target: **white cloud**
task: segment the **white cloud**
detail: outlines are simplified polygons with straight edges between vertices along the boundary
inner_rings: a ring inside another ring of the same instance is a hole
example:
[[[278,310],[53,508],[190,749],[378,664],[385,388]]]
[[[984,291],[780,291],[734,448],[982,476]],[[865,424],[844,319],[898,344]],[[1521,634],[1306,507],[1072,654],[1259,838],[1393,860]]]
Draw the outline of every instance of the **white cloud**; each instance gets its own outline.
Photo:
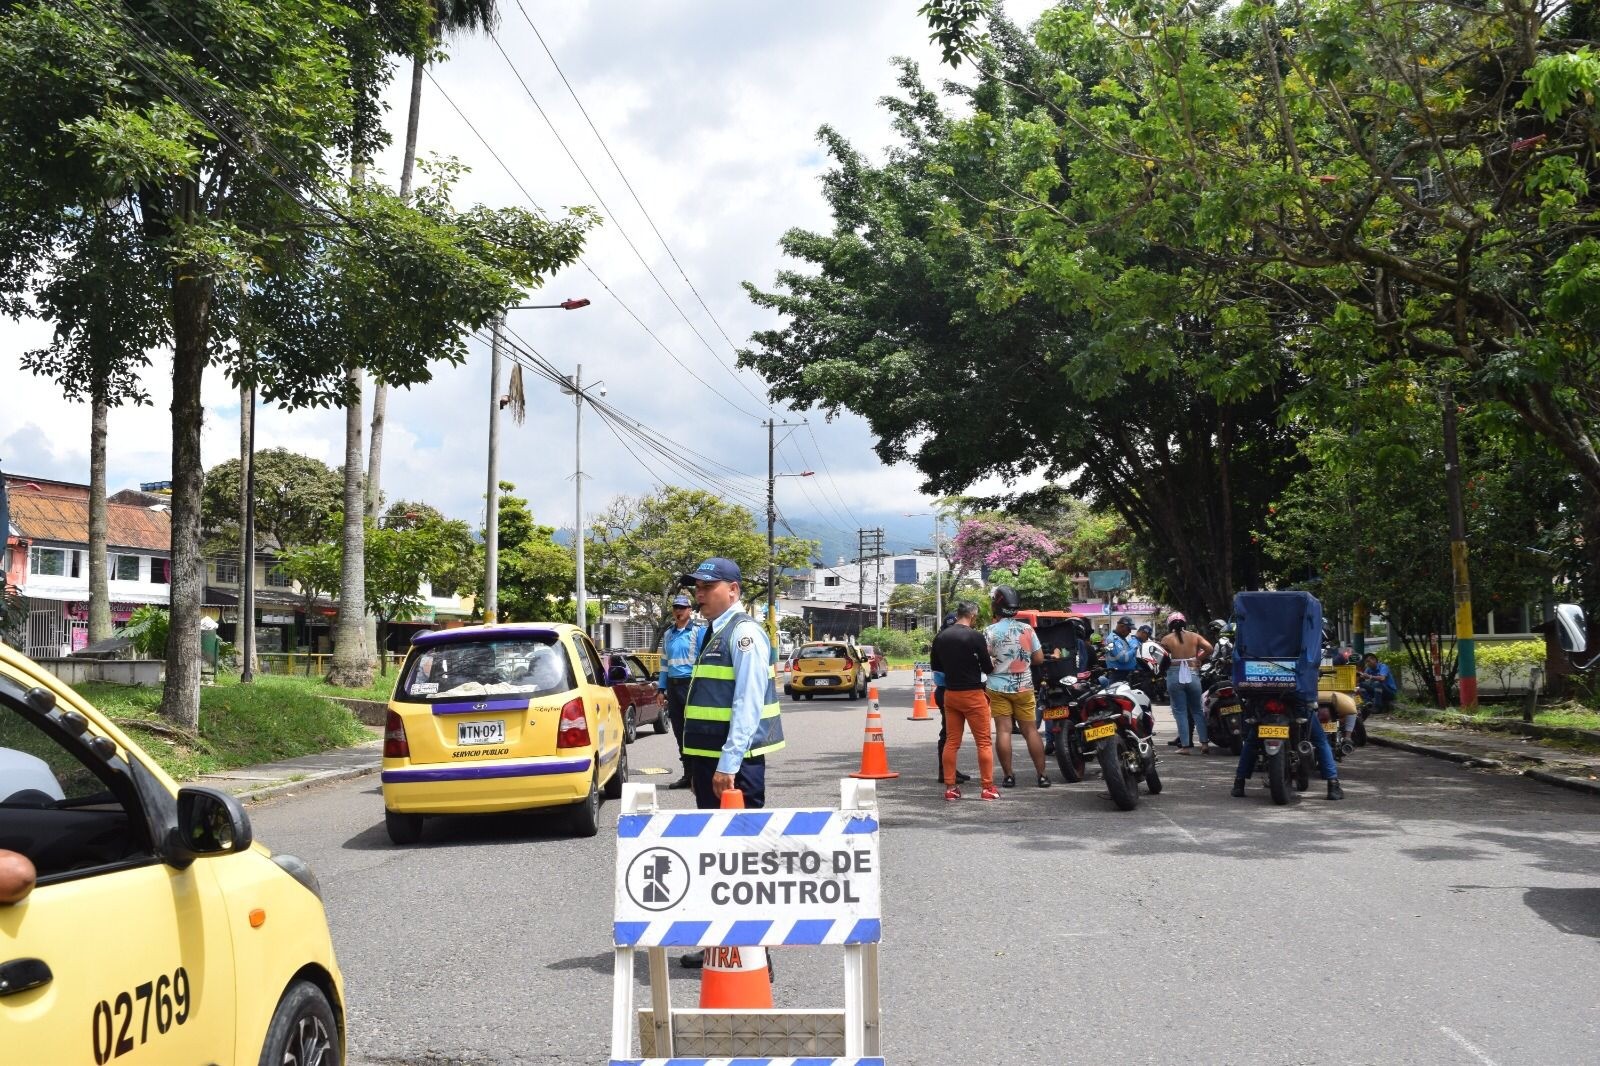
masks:
[[[860,149],[875,154],[893,139],[878,98],[894,90],[896,54],[917,57],[931,82],[947,76],[912,5],[836,0],[756,5],[729,0],[644,4],[621,0],[587,0],[559,8],[527,6],[655,222],[734,345],[774,320],[748,303],[738,283],[768,284],[783,265],[776,242],[788,227],[825,227],[829,221],[817,180],[827,167],[814,134],[830,123]],[[588,296],[594,305],[578,312],[515,312],[510,326],[565,371],[582,362],[585,381],[605,379],[612,404],[690,447],[759,478],[765,475],[764,433],[755,417],[737,412],[677,367],[582,268],[558,274],[535,299]],[[659,245],[514,4],[504,4],[498,38],[616,216],[592,237],[585,260],[693,371],[740,407],[760,409],[729,371],[734,355]],[[385,493],[428,500],[452,515],[477,520],[484,491],[488,361],[481,345],[463,367],[438,367],[433,383],[391,395],[384,470]],[[468,35],[450,43],[452,58],[433,74],[541,205],[598,204],[489,40]],[[64,400],[53,384],[22,372],[18,355],[48,335],[39,323],[0,324],[0,458],[8,470],[75,479],[87,478],[88,408]],[[780,505],[792,521],[838,530],[848,522],[927,509],[915,471],[879,463],[863,419],[811,417],[835,485],[815,484],[809,494],[781,482]],[[529,378],[527,425],[502,424],[501,478],[515,482],[542,521],[572,523],[573,407],[551,384]],[[169,477],[167,359],[156,357],[146,380],[153,406],[114,412],[111,422],[112,485]],[[521,193],[431,84],[424,88],[421,152],[458,156],[473,168],[456,193],[459,202],[526,205]],[[586,510],[593,512],[614,494],[643,492],[655,480],[593,415],[585,417]],[[343,459],[343,412],[266,410],[258,425],[258,447],[287,446],[337,466]],[[203,455],[208,467],[237,453],[238,401],[219,372],[208,375]],[[622,238],[623,227],[713,350],[709,353],[653,282]],[[404,77],[392,87],[390,128],[404,131]],[[400,169],[398,143],[379,160],[391,176]],[[1014,16],[1032,17],[1045,3],[1009,4]],[[743,372],[745,386],[764,396],[759,377]]]

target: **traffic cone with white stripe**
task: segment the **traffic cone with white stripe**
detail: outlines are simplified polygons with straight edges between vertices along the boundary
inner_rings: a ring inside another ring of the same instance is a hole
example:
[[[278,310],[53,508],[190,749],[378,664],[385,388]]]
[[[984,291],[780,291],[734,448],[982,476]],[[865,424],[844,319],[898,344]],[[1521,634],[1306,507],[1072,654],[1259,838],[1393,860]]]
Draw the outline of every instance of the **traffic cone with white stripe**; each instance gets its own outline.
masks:
[[[860,770],[850,775],[854,778],[880,780],[898,778],[899,774],[889,770],[880,711],[878,692],[876,684],[869,687],[869,699]]]
[[[774,1005],[766,948],[759,946],[708,946],[704,950],[699,1009],[736,1010],[772,1009]],[[730,787],[721,795],[721,809],[745,809],[743,791]]]
[[[929,721],[933,720],[929,710],[924,683],[922,669],[920,665],[916,667],[914,690],[913,713],[907,719],[913,721]]]

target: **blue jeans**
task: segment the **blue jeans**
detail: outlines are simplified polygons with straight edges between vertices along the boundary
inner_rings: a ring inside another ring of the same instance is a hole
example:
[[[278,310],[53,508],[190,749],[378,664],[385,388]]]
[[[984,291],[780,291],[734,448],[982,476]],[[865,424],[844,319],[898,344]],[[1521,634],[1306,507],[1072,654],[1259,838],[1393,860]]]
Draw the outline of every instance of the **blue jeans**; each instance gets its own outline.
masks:
[[[1314,704],[1304,704],[1301,709],[1315,748],[1321,776],[1326,781],[1337,780],[1337,767],[1330,742],[1317,717]],[[1246,727],[1240,761],[1236,770],[1236,779],[1248,779],[1253,773],[1258,741],[1254,739],[1250,730]]]
[[[1197,671],[1191,669],[1191,681],[1186,684],[1178,682],[1178,669],[1174,667],[1168,670],[1167,683],[1170,703],[1177,725],[1180,747],[1191,747],[1191,729],[1201,744],[1208,742],[1201,686]]]

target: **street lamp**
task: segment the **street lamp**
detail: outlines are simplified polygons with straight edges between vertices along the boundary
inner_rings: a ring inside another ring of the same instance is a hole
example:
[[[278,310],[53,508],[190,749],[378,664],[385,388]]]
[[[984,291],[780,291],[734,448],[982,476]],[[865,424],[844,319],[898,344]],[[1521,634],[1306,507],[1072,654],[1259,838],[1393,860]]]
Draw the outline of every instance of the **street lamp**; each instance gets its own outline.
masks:
[[[942,587],[940,581],[940,565],[942,557],[942,512],[926,512],[906,513],[902,517],[912,517],[931,516],[935,518],[934,529],[935,571],[934,575],[936,599],[935,629],[941,624],[943,618],[942,599]]]
[[[498,451],[499,440],[498,417],[502,405],[501,388],[501,349],[503,342],[505,311],[494,319],[491,334],[491,399],[489,415],[487,475],[487,500],[485,530],[486,564],[484,624],[493,624],[497,618],[498,596]],[[515,305],[505,310],[538,309],[574,310],[591,304],[586,297],[541,305]]]

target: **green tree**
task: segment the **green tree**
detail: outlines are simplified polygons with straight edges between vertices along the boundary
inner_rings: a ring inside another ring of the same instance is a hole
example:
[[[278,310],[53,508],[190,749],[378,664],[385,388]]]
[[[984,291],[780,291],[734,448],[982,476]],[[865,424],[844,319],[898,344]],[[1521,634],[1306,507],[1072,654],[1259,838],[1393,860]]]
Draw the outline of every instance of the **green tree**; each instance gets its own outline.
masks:
[[[514,496],[514,483],[500,482],[497,588],[499,619],[506,621],[545,621],[570,620],[575,614],[574,602],[576,565],[572,550],[554,541],[555,527],[537,524],[525,499]],[[480,586],[477,599],[481,610],[483,591]]]
[[[456,564],[455,554],[466,525],[420,516],[414,520],[403,517],[383,523],[371,523],[365,532],[365,607],[377,619],[380,672],[387,674],[387,642],[389,625],[396,620],[414,615],[424,604],[422,586],[441,571]]]
[[[203,380],[207,364],[220,364],[238,383],[256,381],[268,401],[291,406],[346,401],[350,353],[394,384],[427,380],[432,359],[461,360],[466,336],[541,274],[575,257],[587,218],[544,223],[519,212],[453,212],[446,180],[413,208],[367,184],[346,192],[337,175],[342,158],[365,158],[372,124],[353,121],[356,110],[375,106],[370,84],[351,72],[373,69],[373,51],[351,48],[357,21],[372,11],[326,0],[192,0],[181,19],[164,7],[65,0],[44,5],[13,5],[0,14],[0,130],[10,163],[0,181],[0,297],[11,314],[23,313],[29,295],[45,282],[67,222],[126,199],[134,202],[140,251],[162,271],[160,301],[168,310],[172,347],[172,634],[162,710],[181,726],[193,727],[198,712],[200,603],[202,587],[200,442]]]
[[[258,538],[269,537],[282,549],[313,543],[325,537],[327,519],[341,509],[342,475],[317,459],[282,448],[271,448],[255,452],[255,516]],[[231,458],[206,471],[202,496],[202,519],[211,550],[227,550],[239,542],[240,461]]]
[[[314,542],[298,544],[285,550],[277,561],[278,568],[298,587],[307,617],[312,617],[317,599],[338,592],[341,566],[340,547],[335,535],[337,528],[333,523],[340,512],[335,511],[327,517],[324,539]]]
[[[667,486],[639,498],[618,497],[592,526],[586,557],[590,581],[605,598],[630,602],[653,619],[659,635],[671,619],[670,602],[680,578],[707,557],[727,557],[741,567],[744,604],[752,610],[765,601],[767,553],[765,535],[749,510],[704,490]],[[781,536],[774,541],[777,571],[808,566],[817,548],[814,541]]]

